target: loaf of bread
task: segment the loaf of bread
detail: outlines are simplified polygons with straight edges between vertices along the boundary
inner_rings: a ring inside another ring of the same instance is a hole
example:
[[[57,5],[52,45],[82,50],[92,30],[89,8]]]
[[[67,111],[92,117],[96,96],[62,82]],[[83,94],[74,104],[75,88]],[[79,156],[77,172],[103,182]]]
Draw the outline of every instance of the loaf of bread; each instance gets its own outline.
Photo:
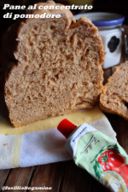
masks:
[[[113,74],[109,79],[107,83],[104,87],[103,92],[100,97],[100,102],[101,108],[108,112],[120,115],[121,116],[128,120],[128,61],[126,62],[119,65],[121,66],[118,66]]]
[[[44,11],[53,14],[60,13],[62,18],[50,19],[27,19],[11,27],[8,31],[4,38],[4,46],[7,45],[4,51],[6,77],[4,86],[5,92],[5,100],[11,122],[16,127],[18,127],[32,122],[50,117],[59,115],[79,109],[84,109],[93,107],[97,103],[102,87],[103,75],[102,66],[104,55],[103,44],[97,29],[89,20],[84,18],[77,21],[75,19],[70,11],[65,9],[61,10],[46,10]],[[52,0],[48,2],[40,5],[56,5]],[[36,10],[32,12],[42,14],[44,10]]]

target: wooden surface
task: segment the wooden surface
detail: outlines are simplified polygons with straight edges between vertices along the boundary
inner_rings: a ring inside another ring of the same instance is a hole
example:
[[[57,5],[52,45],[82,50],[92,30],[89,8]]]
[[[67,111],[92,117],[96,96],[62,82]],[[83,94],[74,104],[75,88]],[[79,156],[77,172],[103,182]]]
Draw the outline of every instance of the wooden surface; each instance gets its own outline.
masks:
[[[78,167],[72,162],[74,161],[70,161],[66,162],[56,163],[53,164],[38,166],[27,168],[20,168],[1,171],[0,172],[0,188],[2,188],[2,186],[11,186],[9,187],[18,186],[23,186],[39,187],[43,186],[50,187],[53,189],[51,190],[41,190],[42,192],[46,191],[57,192],[108,192],[108,190],[106,189],[94,179],[85,171]],[[125,149],[128,153],[128,122],[127,122],[121,118],[118,117],[113,115],[108,115],[108,117],[113,127],[117,134],[117,137],[119,142]],[[36,191],[40,191],[38,190],[33,190]],[[27,191],[29,190],[25,190],[23,191]]]

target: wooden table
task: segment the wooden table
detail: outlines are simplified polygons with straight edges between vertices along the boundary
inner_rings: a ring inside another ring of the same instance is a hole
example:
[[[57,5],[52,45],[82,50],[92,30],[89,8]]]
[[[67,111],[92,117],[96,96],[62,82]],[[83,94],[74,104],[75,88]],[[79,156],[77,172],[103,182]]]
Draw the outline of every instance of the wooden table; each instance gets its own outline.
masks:
[[[51,190],[33,190],[36,191],[40,191],[45,192],[43,191],[60,192],[107,192],[108,190],[106,189],[94,179],[85,171],[80,168],[76,167],[72,160],[67,162],[55,163],[53,164],[38,166],[27,168],[19,168],[7,170],[1,170],[0,173],[0,188],[2,188],[2,186],[11,186],[9,187],[18,186],[22,186],[39,187],[43,186],[47,187],[51,187]],[[128,122],[127,122],[121,118],[113,115],[108,115],[108,117],[113,127],[117,134],[117,137],[119,142],[125,149],[128,153]],[[29,190],[23,190],[26,191],[31,191]],[[15,190],[10,190],[13,191]]]

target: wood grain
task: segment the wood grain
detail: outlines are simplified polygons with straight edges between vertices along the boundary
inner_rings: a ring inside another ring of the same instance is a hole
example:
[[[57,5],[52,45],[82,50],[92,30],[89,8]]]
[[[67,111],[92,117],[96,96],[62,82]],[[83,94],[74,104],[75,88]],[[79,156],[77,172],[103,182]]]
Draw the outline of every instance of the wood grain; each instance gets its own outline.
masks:
[[[1,189],[3,185],[4,187],[4,183],[5,184],[7,179],[9,175],[10,170],[1,170],[0,173],[0,189]]]
[[[8,187],[19,186],[28,186],[31,178],[35,169],[35,167],[31,167],[33,168],[22,168],[18,169],[20,168],[13,169],[11,170],[8,177],[6,183],[5,181],[4,186],[10,186]]]
[[[46,165],[39,166],[37,167],[30,184],[31,187],[35,186],[39,186],[39,187],[43,186],[50,187],[52,188],[52,192],[59,192],[60,190],[61,182],[62,182],[65,171],[65,165],[68,163],[64,162],[62,163],[57,163]],[[44,190],[41,191],[44,192]]]
[[[62,184],[61,185],[60,192],[94,192],[108,192],[108,190],[100,184],[90,175],[84,170],[83,169],[76,166],[73,161],[67,162],[65,172]]]

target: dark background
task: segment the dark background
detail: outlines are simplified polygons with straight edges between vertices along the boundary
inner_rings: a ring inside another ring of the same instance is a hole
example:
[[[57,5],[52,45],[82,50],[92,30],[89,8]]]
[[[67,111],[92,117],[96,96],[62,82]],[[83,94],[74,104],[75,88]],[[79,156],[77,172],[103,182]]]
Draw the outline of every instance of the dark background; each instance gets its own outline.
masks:
[[[127,6],[128,2],[125,0],[93,0],[93,10],[91,11],[100,11],[113,12],[123,14],[125,17],[126,18],[124,23],[127,24],[128,24],[128,4]],[[14,21],[11,20],[13,19],[3,19],[3,14],[7,12],[8,11],[3,11],[2,8],[4,4],[4,3],[15,4],[13,5],[20,4],[27,4],[25,5],[33,4],[37,2],[46,1],[44,0],[0,0],[0,20],[2,28],[7,28],[10,24],[14,22]],[[54,1],[59,2],[65,4],[69,4],[68,0],[56,0]],[[78,1],[79,3],[79,0]],[[86,0],[85,1],[86,3]]]

